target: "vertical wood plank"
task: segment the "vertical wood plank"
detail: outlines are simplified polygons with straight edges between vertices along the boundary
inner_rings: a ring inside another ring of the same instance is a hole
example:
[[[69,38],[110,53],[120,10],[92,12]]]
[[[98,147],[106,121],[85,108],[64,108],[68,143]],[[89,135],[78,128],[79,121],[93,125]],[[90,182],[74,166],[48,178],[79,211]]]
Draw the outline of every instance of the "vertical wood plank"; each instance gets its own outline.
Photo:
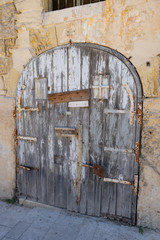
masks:
[[[47,76],[46,76],[48,79],[48,94],[52,93],[54,89],[54,86],[53,75],[54,77],[53,73],[54,75],[53,64],[53,51],[49,52],[48,52],[46,57],[47,59],[47,68],[46,73],[47,71]]]
[[[48,103],[48,109],[49,113],[48,120],[49,121],[48,124],[48,150],[47,154],[48,158],[48,174],[47,172],[48,178],[48,190],[47,194],[48,198],[48,204],[50,205],[54,205],[54,187],[55,183],[54,168],[54,164],[55,146],[55,139],[54,130],[55,126],[54,115],[54,105]]]
[[[105,104],[104,108],[111,109],[120,109],[120,98],[119,98],[121,90],[121,63],[118,59],[111,55],[109,55],[108,64],[108,69],[110,76],[110,83],[113,87],[113,89],[110,89],[109,96],[109,101],[106,101],[106,106]],[[101,209],[102,215],[108,215],[108,214],[112,215],[116,215],[117,195],[117,184],[111,183],[104,183],[103,181],[102,186],[102,203]],[[106,146],[109,148],[117,148],[116,141],[118,131],[119,127],[118,128],[119,115],[117,114],[109,114],[105,115],[104,113],[104,119],[103,123],[104,127],[104,146]],[[116,179],[116,174],[118,167],[118,153],[116,152],[104,152],[103,163],[104,168],[105,167],[106,171],[105,173],[107,177]]]
[[[47,201],[47,196],[48,188],[47,190],[48,184],[48,178],[47,180],[48,175],[48,171],[47,152],[47,146],[48,122],[48,114],[46,101],[40,101],[40,99],[38,104],[39,106],[39,133],[38,137],[39,151],[39,170],[38,175],[39,173],[38,179],[39,177],[38,192],[38,201],[44,203],[48,202]]]
[[[89,108],[82,108],[81,110],[80,117],[80,121],[82,125],[82,158],[81,162],[86,164],[89,163]],[[87,210],[87,201],[88,183],[89,170],[83,167],[82,166],[81,173],[81,184],[80,201],[80,213],[85,214],[86,214]]]
[[[69,48],[68,49],[68,81],[68,91],[80,90],[81,88],[81,53],[80,48],[75,47],[71,47]]]
[[[18,195],[20,197],[26,197],[27,191],[27,186],[26,173],[27,172],[22,169],[19,169],[19,171],[17,175],[17,179]],[[18,164],[20,165],[24,165],[25,163],[25,142],[23,141],[18,141],[17,150],[17,154]],[[19,119],[19,115],[17,112],[17,135],[24,135],[24,119],[23,114],[22,112],[21,119]]]
[[[103,138],[103,128],[102,124],[103,120],[103,102],[100,102],[99,99],[94,99],[93,90],[91,94],[90,111],[90,144],[90,164],[93,164],[92,165],[96,163],[100,165],[103,163],[102,158]],[[100,216],[101,206],[101,178],[95,175],[93,175],[93,172],[90,168],[89,173],[89,181],[88,192],[87,211],[88,215],[93,215]],[[91,70],[90,75],[91,73],[92,83],[90,84],[93,84],[93,79],[95,75],[104,74],[106,74],[107,69],[107,65],[108,63],[103,54],[104,53],[94,50],[92,50],[91,57],[90,62],[91,60]]]
[[[54,170],[54,202],[55,206],[66,208],[67,206],[67,191],[68,171],[68,162],[69,160],[67,156],[68,150],[68,146],[67,148],[68,143],[68,139],[65,137],[59,136],[55,136],[55,134],[54,133],[55,138],[54,143]],[[65,113],[67,110],[67,103],[61,103],[59,104],[55,104],[54,119],[54,123],[55,127],[59,127],[59,126],[63,127],[67,126],[67,115],[66,117]]]
[[[82,84],[82,89],[87,89],[89,88],[90,80],[90,54],[91,54],[88,48],[84,48],[84,50],[82,47],[81,52],[81,62],[82,70],[81,68]]]
[[[68,140],[68,162],[69,160],[68,169],[69,173],[68,171],[69,176],[68,180],[67,201],[67,209],[73,211],[79,211],[79,206],[76,202],[76,189],[74,183],[76,178],[77,166],[77,161],[78,145],[77,138],[73,137],[69,139]],[[73,47],[69,47],[68,50],[68,91],[80,90],[81,88],[81,53],[80,48]],[[78,123],[80,119],[80,111],[82,111],[78,108],[74,108],[70,109],[71,114],[68,118],[68,126],[71,127],[78,127]]]
[[[54,80],[54,93],[63,92],[67,91],[67,48],[61,48],[63,49],[58,49],[54,51],[53,56],[53,62]]]
[[[132,125],[131,125],[129,120],[127,120],[131,118],[130,117],[125,115],[121,117],[120,122],[120,127],[121,131],[119,131],[119,136],[120,134],[119,141],[121,138],[121,144],[123,144],[125,148],[135,149],[136,135],[136,118],[134,115],[134,120]],[[122,216],[126,216],[126,217],[131,219],[132,217],[132,213],[136,211],[136,199],[134,196],[132,187],[124,186],[123,187],[123,193],[122,212]],[[122,66],[122,85],[126,84],[130,88],[133,95],[134,101],[134,112],[137,108],[137,90],[135,84],[134,79],[129,70],[123,63]],[[130,181],[134,181],[134,170],[135,158],[134,154],[126,154],[126,164],[123,163],[122,171],[125,173],[130,173],[130,175],[128,174],[124,174],[127,176],[123,176]],[[127,92],[127,97],[123,97],[125,96],[124,90],[125,92],[127,90],[123,88],[125,87],[122,87],[121,98],[122,99],[121,103],[122,107],[126,104],[128,106],[126,106],[130,111],[131,107],[131,100]],[[125,157],[123,157],[121,161],[125,162],[124,161]],[[128,127],[126,129],[126,127],[127,122],[128,123]],[[122,134],[122,130],[123,128],[123,132]],[[125,135],[126,137],[123,136]]]

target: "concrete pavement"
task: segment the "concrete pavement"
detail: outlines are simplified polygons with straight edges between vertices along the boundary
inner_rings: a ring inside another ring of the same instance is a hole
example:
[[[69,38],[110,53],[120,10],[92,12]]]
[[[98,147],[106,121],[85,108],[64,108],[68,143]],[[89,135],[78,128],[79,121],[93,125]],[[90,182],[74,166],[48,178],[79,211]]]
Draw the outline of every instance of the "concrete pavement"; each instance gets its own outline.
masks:
[[[160,240],[160,231],[156,231],[145,228],[143,228],[143,234],[139,233],[139,227],[130,227],[121,223],[111,221],[94,217],[88,217],[77,214],[71,213],[61,209],[52,209],[42,208],[38,207],[32,208],[23,207],[18,205],[13,205],[0,201],[0,240],[55,240]]]

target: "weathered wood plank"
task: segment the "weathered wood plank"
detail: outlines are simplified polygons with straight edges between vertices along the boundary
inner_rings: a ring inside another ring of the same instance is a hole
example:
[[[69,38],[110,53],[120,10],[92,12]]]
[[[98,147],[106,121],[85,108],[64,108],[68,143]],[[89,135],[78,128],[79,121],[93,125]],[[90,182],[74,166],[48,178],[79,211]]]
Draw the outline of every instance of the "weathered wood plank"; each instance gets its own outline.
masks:
[[[84,163],[89,163],[89,109],[87,108],[81,108],[80,121],[82,125],[82,157],[81,162]],[[85,214],[87,213],[87,202],[88,184],[88,179],[89,173],[88,169],[82,167],[81,170],[81,180],[80,203],[80,213]]]
[[[118,125],[119,113],[117,115],[117,110],[118,110],[122,110],[121,109],[119,105],[120,100],[119,97],[121,86],[121,62],[117,59],[110,55],[108,57],[108,71],[110,75],[110,80],[109,85],[113,85],[113,89],[111,88],[109,92],[109,101],[106,102],[106,106],[104,108],[103,124],[104,126],[104,146],[108,148],[113,148],[113,149],[117,148],[116,146],[116,142]],[[112,215],[116,215],[116,211],[117,191],[117,184],[111,183],[102,183],[102,198],[101,209],[102,215],[106,215],[110,214]],[[103,152],[103,167],[104,165],[106,172],[105,170],[106,177],[112,178],[115,179],[119,178],[119,174],[117,177],[118,161],[118,154],[115,150],[115,152]],[[106,114],[105,108],[109,110],[113,111],[113,114]],[[116,109],[116,111],[113,110],[115,109]],[[116,113],[115,115],[114,112]]]
[[[73,47],[68,48],[68,91],[73,91],[82,89],[81,88],[81,49],[73,46]]]
[[[67,56],[68,58],[67,49],[65,48],[60,48],[62,49],[58,49],[53,52],[53,80],[52,80],[54,83],[54,93],[64,92],[67,91],[67,85],[68,87],[67,80],[67,75],[68,69]]]
[[[48,95],[48,100],[53,103],[60,103],[67,102],[78,101],[82,101],[89,100],[90,94],[90,89],[85,89],[87,90],[82,90],[70,92],[66,92],[53,94]]]
[[[83,90],[81,90],[81,48],[72,47],[68,49],[68,91],[72,91],[73,96],[72,100],[67,101],[69,102],[71,101],[88,100],[89,98],[89,89]],[[73,211],[79,211],[79,204],[77,201],[77,189],[78,185],[76,183],[77,172],[78,150],[78,138],[73,137],[70,139],[68,139],[68,175],[68,179],[67,200],[67,209]],[[81,110],[78,108],[72,108],[71,110],[70,108],[71,115],[68,116],[68,126],[71,127],[78,127],[79,119]],[[75,91],[75,90],[79,90],[80,91]],[[79,95],[80,97],[77,96]]]
[[[28,141],[27,143],[25,140],[25,161],[24,165],[28,166],[29,167],[37,168],[35,158],[36,154],[35,150],[36,146],[36,142],[32,142]],[[34,171],[29,171],[23,170],[21,171],[26,171],[27,190],[27,198],[34,200],[36,199],[36,176],[37,172],[33,170]],[[25,122],[24,120],[25,132],[25,136],[32,136],[34,135],[30,135],[35,133],[34,124],[34,116],[35,112],[31,114],[27,113],[29,112],[24,112],[24,116]]]
[[[48,113],[46,101],[39,101],[38,106],[39,104],[39,123],[38,121],[39,129],[38,135],[39,153],[39,166],[38,177],[39,179],[38,184],[37,195],[38,201],[42,203],[46,203],[47,201],[47,196],[48,188],[47,190],[48,184],[48,177],[47,173],[48,169],[47,154],[47,143],[48,125]]]
[[[76,186],[75,182],[77,175],[77,169],[78,151],[78,138],[74,137],[70,138],[72,139],[68,139],[68,159],[69,165],[68,163],[69,171],[68,187],[67,198],[67,209],[71,211],[79,211],[79,204],[77,204],[76,199],[77,201],[76,190]],[[80,115],[80,108],[73,108],[69,111],[71,111],[71,115],[68,116],[68,126],[71,127],[75,126],[77,129]]]
[[[19,197],[26,197],[27,185],[26,176],[26,172],[22,170],[19,169],[17,176],[17,180],[18,194]],[[25,145],[24,141],[21,141],[17,143],[17,164],[25,164]],[[24,134],[24,120],[23,113],[20,120],[19,115],[17,112],[17,134]]]
[[[58,137],[55,132],[54,135],[54,205],[60,207],[66,208],[67,206],[67,184],[69,176],[68,175],[68,139],[62,136],[58,135]],[[54,109],[54,126],[60,125],[61,126],[67,126],[67,116],[65,115],[61,118],[61,114],[67,111],[67,103],[62,103],[60,104],[55,104]],[[59,160],[61,161],[57,161],[57,158],[61,159]]]
[[[100,99],[94,99],[94,95],[93,90],[91,95],[90,114],[90,128],[89,132],[90,136],[90,162],[92,165],[96,163],[100,165],[102,164],[102,155],[103,137],[102,132],[103,134],[103,127],[101,123],[102,123],[103,104],[98,100]],[[90,215],[100,216],[101,202],[101,180],[98,176],[94,175],[93,176],[93,171],[89,169],[89,177],[88,188],[87,209],[87,214]],[[102,53],[95,50],[92,50],[91,55],[91,70],[90,75],[91,73],[92,80],[91,84],[93,84],[93,80],[94,76],[105,71],[106,63],[106,62]]]
[[[90,85],[90,55],[91,53],[89,49],[87,48],[81,48],[81,69],[82,67],[81,72],[81,79],[82,89],[88,89]]]
[[[48,104],[49,113],[48,120],[48,138],[47,136],[48,150],[47,154],[48,156],[48,174],[47,172],[48,178],[48,189],[47,196],[48,194],[47,200],[48,198],[48,204],[50,205],[54,205],[54,184],[55,180],[54,171],[54,163],[55,147],[55,140],[54,129],[55,125],[54,118],[54,107],[56,107],[52,104]]]

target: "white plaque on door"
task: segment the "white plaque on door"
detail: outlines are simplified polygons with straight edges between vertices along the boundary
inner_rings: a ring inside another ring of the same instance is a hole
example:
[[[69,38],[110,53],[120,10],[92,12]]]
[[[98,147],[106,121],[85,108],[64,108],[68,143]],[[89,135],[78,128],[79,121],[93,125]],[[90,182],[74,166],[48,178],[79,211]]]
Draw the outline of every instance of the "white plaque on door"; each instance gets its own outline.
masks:
[[[68,103],[68,107],[72,108],[81,107],[88,107],[89,105],[88,101],[76,101],[74,102],[70,102]]]

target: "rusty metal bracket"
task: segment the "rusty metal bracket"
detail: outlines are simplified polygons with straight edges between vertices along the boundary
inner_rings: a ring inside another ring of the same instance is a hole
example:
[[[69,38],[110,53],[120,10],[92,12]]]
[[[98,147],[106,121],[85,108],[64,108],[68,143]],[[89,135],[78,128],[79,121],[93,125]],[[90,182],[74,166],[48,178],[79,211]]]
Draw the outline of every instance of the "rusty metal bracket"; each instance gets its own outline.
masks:
[[[19,161],[20,160],[16,159],[16,171],[17,175],[19,172]]]
[[[138,175],[134,175],[133,191],[136,196],[138,193]]]
[[[33,142],[37,142],[37,138],[35,137],[21,136],[17,136],[17,140],[24,140]]]
[[[29,112],[30,113],[35,111],[39,112],[39,108],[29,108],[31,107],[22,108],[21,104],[23,93],[26,87],[26,85],[22,85],[21,91],[19,96],[18,99],[18,106],[17,110],[19,114],[19,119],[21,119],[21,113],[22,111]],[[17,113],[14,112],[13,114],[15,115]]]
[[[19,168],[24,169],[22,170],[32,171],[33,170],[38,171],[39,169],[32,167],[22,165],[18,165],[17,169],[18,167],[18,171],[19,173]]]
[[[118,179],[104,178],[103,179],[104,182],[117,183],[129,185],[133,185],[133,183],[129,181],[126,181]]]
[[[138,164],[139,162],[140,148],[140,143],[138,142],[136,142],[135,147],[135,159]]]
[[[134,181],[132,182],[118,179],[104,178],[103,179],[104,182],[116,183],[119,184],[132,185],[133,191],[136,196],[138,192],[138,175],[134,175]]]
[[[33,170],[37,171],[40,169],[36,168],[23,165],[19,165],[19,161],[20,160],[16,159],[16,173],[18,174],[19,173],[19,169],[27,170],[28,171],[32,171]]]
[[[142,125],[142,102],[139,102],[138,105],[138,109],[136,117],[137,117],[138,123],[138,124]]]
[[[16,147],[18,143],[17,134],[17,130],[15,128],[14,133],[14,137],[15,145]]]

